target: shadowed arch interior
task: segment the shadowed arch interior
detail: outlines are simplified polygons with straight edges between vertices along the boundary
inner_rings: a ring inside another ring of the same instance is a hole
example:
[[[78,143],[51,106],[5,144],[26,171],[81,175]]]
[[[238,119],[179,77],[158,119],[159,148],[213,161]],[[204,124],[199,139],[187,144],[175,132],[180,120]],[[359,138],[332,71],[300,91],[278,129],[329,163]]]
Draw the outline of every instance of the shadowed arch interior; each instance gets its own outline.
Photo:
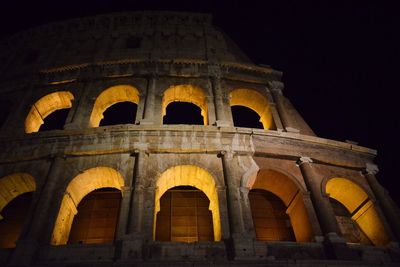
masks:
[[[251,206],[253,221],[256,233],[256,239],[263,241],[294,241],[293,229],[290,223],[290,219],[286,212],[286,206],[280,198],[268,191],[260,189],[252,189],[249,193],[250,206]]]
[[[103,118],[100,122],[99,126],[108,126],[122,124],[135,124],[136,115],[137,111],[137,104],[130,102],[124,101],[126,102],[121,102],[114,104],[108,108],[103,112]]]
[[[124,102],[130,102],[138,105],[139,101],[139,91],[135,87],[128,85],[118,85],[109,88],[105,90],[98,96],[96,100],[91,114],[89,123],[90,127],[97,127],[100,125],[100,121],[104,118],[103,114],[108,108],[117,103]],[[136,116],[132,113],[132,117]]]
[[[362,230],[360,228],[356,222],[351,219],[351,214],[343,204],[333,198],[329,198],[332,207],[342,235],[349,243],[358,243],[367,245],[371,245],[372,243]]]
[[[77,207],[77,213],[73,221],[68,241],[68,244],[73,244],[77,243],[84,244],[105,244],[114,242],[121,202],[121,193],[118,189],[112,188],[101,188],[91,192],[83,198]]]
[[[260,117],[260,121],[262,124],[264,129],[274,129],[274,123],[272,115],[267,98],[260,93],[255,90],[251,89],[246,89],[241,88],[233,90],[230,94],[230,107],[237,106],[243,106],[249,108],[257,113]]]
[[[36,184],[34,178],[30,174],[24,173],[15,173],[2,177],[0,180],[0,220],[2,219],[1,212],[6,205],[15,198],[20,195],[28,192],[32,192],[36,190]]]
[[[249,108],[248,107],[235,105],[236,106],[231,106],[231,110],[234,124],[235,127],[242,127],[253,128],[264,129],[263,125],[260,121],[260,116],[253,110]]]
[[[331,178],[326,184],[325,190],[329,197],[334,199],[341,203],[346,208],[350,214],[351,218],[374,245],[385,245],[390,241],[385,228],[381,221],[373,203],[369,198],[368,194],[358,185],[350,180],[345,178],[335,177],[337,178]]]
[[[212,217],[212,213],[209,209],[210,202],[206,195],[200,190],[194,187],[186,186],[180,186],[178,187],[174,187],[163,194],[160,200],[160,210],[157,214],[157,221],[155,233],[155,240],[160,241],[194,242],[201,241],[213,241],[214,237]]]
[[[197,86],[189,85],[177,85],[170,87],[164,92],[162,102],[162,117],[167,116],[167,107],[170,103],[175,102],[184,102],[191,103],[197,106],[201,109],[201,115],[203,118],[203,124],[206,125],[208,124],[208,110],[207,105],[206,96],[203,90]]]
[[[156,183],[154,223],[153,232],[153,237],[155,240],[155,235],[157,214],[160,210],[160,198],[166,191],[174,187],[181,186],[189,186],[194,187],[202,191],[206,195],[210,202],[209,209],[212,213],[212,217],[214,233],[214,241],[221,241],[221,228],[218,195],[215,180],[211,174],[202,168],[192,165],[178,165],[180,166],[175,166],[168,169],[161,174]]]
[[[41,126],[44,122],[45,118],[55,111],[65,109],[70,109],[72,106],[72,101],[74,97],[71,92],[65,91],[61,91],[59,92],[55,92],[47,95],[41,98],[33,104],[25,120],[25,132],[28,133],[38,132]]]
[[[199,125],[204,125],[204,119],[201,114],[201,109],[194,104],[186,102],[171,102],[167,107],[167,111],[165,116],[163,118],[163,124],[178,124]]]
[[[268,191],[280,199],[285,206],[286,210],[285,212],[289,215],[291,224],[292,225],[296,241],[302,241],[306,242],[311,241],[313,234],[312,228],[309,220],[308,215],[299,186],[294,183],[289,177],[279,172],[272,170],[260,170],[257,175],[255,181],[249,181],[247,186],[251,189],[258,189]]]
[[[5,247],[14,247],[21,233],[23,225],[25,222],[27,214],[27,210],[32,202],[33,193],[36,189],[36,184],[34,179],[30,174],[24,173],[16,173],[5,176],[0,179],[0,248]]]
[[[67,243],[73,220],[77,212],[77,207],[80,202],[86,195],[95,190],[102,188],[114,188],[120,190],[124,185],[124,180],[120,173],[114,169],[107,167],[96,167],[87,170],[75,177],[68,185],[64,194],[54,228],[51,241],[51,245],[59,245]]]

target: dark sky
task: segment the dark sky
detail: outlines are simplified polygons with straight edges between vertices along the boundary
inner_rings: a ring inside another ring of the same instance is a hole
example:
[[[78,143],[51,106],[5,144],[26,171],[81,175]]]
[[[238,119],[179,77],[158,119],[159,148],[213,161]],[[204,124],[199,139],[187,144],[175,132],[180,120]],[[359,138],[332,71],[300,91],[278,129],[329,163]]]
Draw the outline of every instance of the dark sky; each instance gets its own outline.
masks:
[[[57,20],[118,11],[139,10],[169,10],[213,13],[214,23],[225,31],[248,55],[256,64],[266,64],[284,72],[285,93],[314,130],[318,136],[342,141],[346,139],[356,141],[361,145],[379,150],[376,162],[380,168],[379,179],[389,191],[392,196],[400,203],[400,187],[396,185],[399,178],[397,168],[400,164],[400,123],[398,107],[400,106],[397,95],[398,86],[399,26],[395,7],[383,1],[290,1],[220,1],[216,0],[194,1],[166,1],[100,0],[94,1],[56,0],[31,1],[17,0],[0,2],[0,32],[3,37],[23,29]]]

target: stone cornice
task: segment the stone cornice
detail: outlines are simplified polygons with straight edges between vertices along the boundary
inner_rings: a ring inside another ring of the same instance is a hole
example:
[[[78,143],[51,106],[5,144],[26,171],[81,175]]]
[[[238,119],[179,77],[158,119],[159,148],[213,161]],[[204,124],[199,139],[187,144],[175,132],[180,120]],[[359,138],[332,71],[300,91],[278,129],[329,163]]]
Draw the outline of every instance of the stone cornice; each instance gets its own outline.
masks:
[[[251,64],[247,64],[234,62],[227,62],[209,63],[208,61],[196,59],[179,59],[167,60],[169,59],[161,60],[149,60],[129,58],[122,59],[105,61],[101,61],[93,63],[85,63],[70,65],[61,66],[52,68],[43,69],[39,70],[39,74],[47,74],[63,72],[67,71],[78,70],[86,68],[98,66],[123,65],[130,64],[135,65],[144,64],[142,65],[152,64],[156,65],[159,64],[163,64],[170,65],[168,64],[179,65],[195,65],[208,66],[213,65],[218,66],[222,69],[236,69],[240,71],[247,71],[252,72],[258,74],[272,74],[280,77],[282,76],[282,72],[273,69],[269,67],[262,67]]]
[[[131,149],[136,149],[136,144],[131,148],[123,147],[91,149],[87,150],[65,151],[63,143],[69,144],[82,142],[90,144],[90,140],[95,139],[99,139],[110,140],[114,138],[129,138],[131,141],[137,135],[144,135],[150,138],[162,138],[164,132],[170,132],[177,138],[194,134],[198,137],[204,139],[204,135],[211,139],[219,139],[224,138],[228,140],[232,138],[236,135],[241,135],[240,139],[247,138],[247,140],[257,138],[262,141],[267,142],[278,139],[282,141],[293,143],[292,145],[309,147],[316,146],[320,149],[332,149],[344,154],[364,155],[365,161],[371,161],[376,155],[376,151],[365,147],[317,137],[303,135],[284,132],[268,131],[253,129],[227,127],[221,128],[213,126],[185,126],[181,125],[177,126],[132,125],[126,126],[105,127],[80,130],[67,130],[39,133],[9,137],[0,137],[0,144],[4,149],[8,146],[26,147],[28,150],[31,145],[40,145],[40,143],[56,147],[65,153],[73,155],[91,155],[102,154],[129,153]],[[225,148],[222,142],[219,146],[201,147],[189,147],[176,150],[161,147],[156,144],[148,144],[148,150],[152,153],[212,153],[216,154]],[[250,148],[246,142],[234,147],[235,153],[242,154],[262,154],[263,148],[254,147]],[[337,165],[337,163],[331,162],[318,158],[318,155],[310,155],[313,161],[319,164]],[[280,155],[287,155],[297,159],[301,157],[301,154],[284,154]],[[354,168],[357,167],[363,168],[363,166],[351,166],[351,164],[346,167]]]

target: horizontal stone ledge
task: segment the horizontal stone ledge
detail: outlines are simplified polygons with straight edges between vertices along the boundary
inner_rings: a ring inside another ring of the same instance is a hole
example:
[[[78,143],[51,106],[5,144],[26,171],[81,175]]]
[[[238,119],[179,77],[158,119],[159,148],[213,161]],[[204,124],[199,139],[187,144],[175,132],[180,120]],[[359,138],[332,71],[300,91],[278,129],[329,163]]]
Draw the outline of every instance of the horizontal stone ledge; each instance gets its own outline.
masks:
[[[237,134],[260,138],[267,137],[272,137],[290,140],[295,140],[311,144],[315,144],[351,151],[367,154],[373,156],[377,156],[377,151],[369,148],[344,142],[318,137],[286,132],[248,128],[234,127],[225,127],[194,125],[117,125],[115,126],[89,128],[82,130],[58,130],[46,132],[41,132],[29,134],[23,134],[11,137],[7,136],[0,136],[0,143],[23,142],[36,141],[41,139],[46,140],[68,139],[69,142],[75,138],[79,139],[81,137],[87,138],[91,137],[102,138],[102,135],[107,135],[107,137],[120,134],[130,137],[135,134],[140,135],[144,134],[150,136],[157,136],[164,132],[196,134],[200,137],[211,135],[210,138],[221,138]]]
[[[185,65],[192,65],[217,66],[223,68],[230,68],[258,73],[269,74],[273,74],[278,76],[282,76],[282,72],[273,69],[269,67],[265,67],[249,64],[240,63],[234,62],[225,62],[211,63],[205,60],[195,59],[168,59],[152,60],[132,58],[120,58],[122,59],[109,60],[105,61],[93,62],[87,62],[68,65],[60,66],[55,67],[46,69],[39,70],[39,73],[44,74],[56,73],[87,68],[97,66],[121,65],[130,64],[162,64]]]

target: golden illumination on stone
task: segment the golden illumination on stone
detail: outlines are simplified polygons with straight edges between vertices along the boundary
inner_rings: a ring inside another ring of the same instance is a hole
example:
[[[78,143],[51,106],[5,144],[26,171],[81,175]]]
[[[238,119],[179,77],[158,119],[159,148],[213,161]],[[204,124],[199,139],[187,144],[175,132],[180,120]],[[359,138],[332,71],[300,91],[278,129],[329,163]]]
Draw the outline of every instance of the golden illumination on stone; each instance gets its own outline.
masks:
[[[99,127],[100,122],[103,118],[103,113],[111,106],[117,103],[122,102],[131,102],[137,104],[139,103],[139,91],[135,87],[128,85],[118,85],[109,88],[103,91],[97,98],[94,105],[90,118],[90,127]]]
[[[199,167],[192,165],[178,165],[180,166],[175,166],[168,169],[161,174],[156,183],[154,223],[153,232],[153,237],[155,240],[155,234],[157,213],[160,211],[160,199],[165,192],[170,189],[177,186],[192,186],[202,191],[210,201],[209,209],[212,213],[214,236],[215,241],[221,241],[221,228],[219,206],[218,195],[214,178],[209,172]]]
[[[40,127],[44,122],[45,118],[52,113],[57,110],[64,109],[72,107],[72,100],[74,100],[74,97],[71,92],[65,91],[61,91],[59,92],[55,92],[47,95],[38,100],[32,107],[26,118],[25,123],[25,132],[28,133],[38,132]]]
[[[331,178],[326,185],[326,193],[332,198],[342,203],[351,214],[351,219],[357,223],[359,227],[374,245],[385,245],[390,241],[384,226],[381,221],[372,201],[369,198],[367,194],[360,186],[349,180],[344,178]]]
[[[0,220],[3,219],[1,212],[5,206],[15,198],[22,194],[29,192],[32,192],[36,190],[36,184],[34,178],[30,175],[26,173],[15,173],[2,177],[0,180]]]
[[[96,189],[105,188],[115,188],[119,190],[124,186],[124,180],[120,173],[114,169],[107,167],[96,167],[87,170],[75,177],[69,184],[64,194],[54,228],[51,240],[51,245],[59,245],[66,244],[68,240],[70,231],[74,217],[77,212],[77,207],[81,200],[88,194]]]
[[[191,85],[178,85],[169,87],[164,93],[162,101],[162,116],[166,116],[166,109],[169,104],[173,102],[186,102],[194,104],[201,109],[201,114],[204,120],[204,125],[208,125],[208,111],[207,107],[206,96],[201,88]]]
[[[273,170],[260,170],[257,175],[257,177],[250,180],[247,186],[251,189],[262,189],[271,192],[283,201],[287,208],[286,212],[289,216],[297,242],[307,242],[311,241],[313,234],[312,228],[310,223],[305,205],[298,185],[297,185],[288,177],[284,174]]]
[[[270,129],[274,127],[274,121],[273,123],[272,113],[269,106],[268,100],[260,93],[255,90],[249,89],[244,89],[241,88],[233,90],[230,94],[230,105],[233,106],[239,105],[240,106],[244,106],[251,109],[257,113],[260,117],[260,121],[263,125],[263,129]]]

